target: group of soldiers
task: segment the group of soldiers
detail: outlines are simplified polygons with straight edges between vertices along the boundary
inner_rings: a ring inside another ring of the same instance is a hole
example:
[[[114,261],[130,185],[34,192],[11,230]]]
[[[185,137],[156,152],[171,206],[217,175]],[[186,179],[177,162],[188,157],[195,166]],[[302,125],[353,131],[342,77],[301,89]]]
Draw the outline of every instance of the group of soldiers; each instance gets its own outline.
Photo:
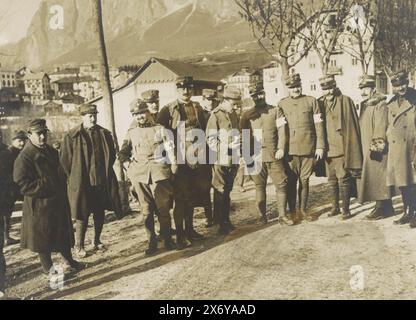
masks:
[[[94,221],[94,252],[107,250],[101,239],[106,210],[113,210],[119,219],[124,216],[119,194],[119,186],[113,167],[117,157],[125,169],[133,191],[139,202],[148,239],[147,255],[156,254],[160,237],[166,250],[180,250],[205,237],[194,229],[194,207],[204,207],[207,222],[206,227],[218,226],[218,234],[226,235],[236,229],[230,220],[231,194],[237,173],[248,175],[255,185],[257,211],[262,223],[268,223],[266,189],[269,175],[275,187],[279,222],[288,225],[299,224],[302,220],[313,221],[319,217],[308,212],[309,180],[313,173],[327,176],[332,200],[331,217],[342,214],[342,220],[351,218],[350,199],[357,196],[359,203],[377,202],[367,219],[376,220],[395,215],[391,198],[399,189],[403,197],[404,215],[394,223],[416,225],[416,200],[414,175],[414,154],[416,122],[416,91],[410,87],[407,73],[402,71],[391,76],[394,95],[388,98],[377,92],[375,77],[366,75],[362,77],[359,86],[363,99],[358,112],[352,99],[342,94],[333,76],[325,76],[319,80],[324,94],[318,99],[303,94],[300,74],[291,74],[284,81],[290,95],[275,106],[267,104],[262,83],[254,83],[249,87],[250,99],[243,100],[239,90],[230,86],[219,90],[204,89],[201,103],[192,101],[194,81],[191,77],[183,77],[176,80],[177,99],[159,110],[159,91],[148,90],[130,104],[132,121],[120,150],[117,155],[111,133],[97,124],[97,106],[90,104],[80,105],[81,124],[68,132],[59,146],[59,152],[48,144],[48,128],[44,119],[31,120],[26,132],[17,132],[12,138],[12,147],[4,145],[0,134],[0,296],[5,292],[5,264],[2,246],[18,243],[10,237],[10,218],[15,201],[23,196],[23,211],[20,246],[38,253],[44,274],[49,274],[53,265],[50,253],[59,252],[65,260],[65,272],[76,272],[86,266],[77,260],[86,258],[85,239],[90,214]],[[160,236],[156,234],[155,217],[159,222]],[[194,134],[196,130],[205,133],[203,139]],[[74,237],[72,221],[76,221]],[[211,189],[213,189],[213,209],[211,199]],[[174,230],[172,223],[171,208],[173,212]],[[342,199],[342,212],[339,204]]]

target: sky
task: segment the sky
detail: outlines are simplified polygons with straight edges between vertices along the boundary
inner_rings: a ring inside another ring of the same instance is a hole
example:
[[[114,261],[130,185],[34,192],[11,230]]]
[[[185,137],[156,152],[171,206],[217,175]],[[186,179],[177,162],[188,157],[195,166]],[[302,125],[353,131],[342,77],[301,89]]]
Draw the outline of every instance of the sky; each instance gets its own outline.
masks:
[[[25,36],[30,23],[42,0],[0,0],[0,45],[16,42]]]

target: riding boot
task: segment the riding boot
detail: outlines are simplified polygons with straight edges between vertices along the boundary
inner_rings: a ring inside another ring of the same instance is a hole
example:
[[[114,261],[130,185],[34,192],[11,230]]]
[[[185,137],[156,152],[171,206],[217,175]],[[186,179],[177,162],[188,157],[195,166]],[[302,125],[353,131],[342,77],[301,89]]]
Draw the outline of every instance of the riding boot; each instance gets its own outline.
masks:
[[[411,205],[412,200],[410,194],[409,189],[410,188],[406,187],[401,189],[402,195],[402,199],[404,207],[404,213],[402,217],[398,220],[394,221],[394,224],[396,224],[400,225],[409,223],[411,221],[414,214],[413,209]]]
[[[309,221],[313,220],[311,216],[307,210],[308,201],[309,195],[309,181],[306,181],[302,183],[302,189],[300,199],[300,213],[302,217],[302,219]]]
[[[343,210],[342,219],[345,220],[352,218],[352,215],[350,211],[350,187],[349,185],[345,185],[341,187],[342,201],[342,206]]]
[[[278,210],[279,222],[283,224],[290,225],[294,224],[288,219],[286,214],[287,214],[286,210],[287,196],[286,189],[279,189],[281,190],[277,190],[277,202]]]
[[[332,207],[331,212],[327,215],[330,217],[336,216],[340,214],[339,199],[339,187],[337,182],[330,184],[331,197],[332,201]]]
[[[11,221],[11,217],[9,216],[5,216],[4,219],[4,238],[5,246],[8,246],[18,244],[20,241],[11,237],[10,238]]]

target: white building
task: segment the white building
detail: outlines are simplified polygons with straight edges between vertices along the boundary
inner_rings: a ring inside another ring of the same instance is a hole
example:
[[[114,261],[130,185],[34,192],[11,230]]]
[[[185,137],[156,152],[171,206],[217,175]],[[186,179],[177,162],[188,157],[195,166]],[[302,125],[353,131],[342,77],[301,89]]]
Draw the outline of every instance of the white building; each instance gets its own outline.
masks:
[[[30,95],[31,102],[34,106],[40,103],[44,100],[49,100],[51,96],[51,89],[49,76],[43,72],[37,73],[27,73],[23,78],[25,89],[25,93]]]
[[[16,70],[12,70],[3,68],[0,67],[0,89],[5,88],[10,88],[17,87],[16,78]]]
[[[121,143],[133,118],[130,113],[130,103],[135,99],[140,98],[143,92],[152,89],[159,90],[160,104],[161,108],[167,104],[177,99],[176,79],[179,77],[190,76],[194,78],[194,93],[193,100],[197,101],[201,99],[203,89],[215,89],[222,83],[217,81],[201,67],[192,64],[176,61],[165,60],[156,58],[152,58],[147,61],[131,79],[123,86],[113,90],[113,97],[115,113],[115,120],[117,136],[120,143]],[[98,118],[98,122],[104,126],[106,123],[106,115],[104,111],[104,105],[102,97],[97,98],[87,102],[96,104],[99,111]]]
[[[250,98],[249,89],[250,84],[258,82],[262,80],[262,72],[258,70],[252,70],[248,67],[244,67],[243,69],[227,77],[226,79],[222,80],[227,86],[231,86],[237,88],[241,91],[243,99]]]
[[[337,45],[331,56],[329,64],[328,73],[334,75],[338,85],[342,93],[352,98],[354,102],[358,105],[362,99],[358,88],[359,80],[363,73],[360,61],[344,51],[341,47],[346,46],[359,50],[356,38],[349,33],[346,32],[341,34]],[[299,73],[301,77],[303,93],[309,95],[319,98],[322,94],[319,80],[323,75],[319,57],[316,51],[311,50],[297,65],[290,70],[290,73]],[[286,91],[282,79],[282,72],[280,67],[276,64],[272,64],[263,70],[263,76],[266,93],[266,98],[269,103],[275,105],[284,97]],[[371,56],[367,58],[370,62],[368,70],[368,74],[374,74],[374,60]],[[289,63],[297,60],[296,51],[294,56],[290,58]],[[364,43],[369,40],[363,37]],[[373,50],[368,51],[373,53]]]

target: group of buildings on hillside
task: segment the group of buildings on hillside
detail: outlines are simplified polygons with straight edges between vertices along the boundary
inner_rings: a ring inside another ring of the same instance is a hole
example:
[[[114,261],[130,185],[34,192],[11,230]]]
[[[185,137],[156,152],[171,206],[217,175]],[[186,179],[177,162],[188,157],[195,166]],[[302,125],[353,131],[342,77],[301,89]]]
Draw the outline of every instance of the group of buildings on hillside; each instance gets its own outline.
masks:
[[[90,64],[84,64],[78,67],[68,68],[56,68],[53,72],[47,73],[42,71],[38,72],[34,72],[26,67],[16,70],[0,67],[0,115],[7,116],[11,116],[23,114],[27,112],[37,114],[56,114],[75,113],[77,106],[102,94],[99,81],[99,72],[97,66]],[[112,67],[110,70],[110,75],[112,86],[117,87],[124,83],[129,76],[125,71],[120,71],[116,68]]]

